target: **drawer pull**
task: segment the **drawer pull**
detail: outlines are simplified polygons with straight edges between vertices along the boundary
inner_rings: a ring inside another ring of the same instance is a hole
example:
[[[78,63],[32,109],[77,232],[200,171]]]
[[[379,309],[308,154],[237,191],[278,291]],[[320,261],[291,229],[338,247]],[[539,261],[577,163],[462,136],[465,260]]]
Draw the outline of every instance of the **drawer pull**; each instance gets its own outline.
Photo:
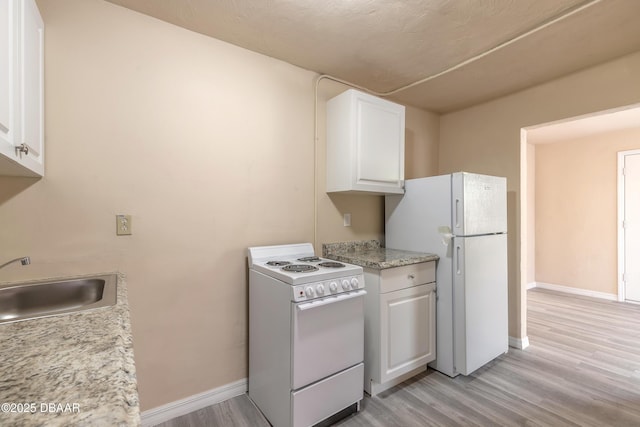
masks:
[[[410,275],[409,273],[408,278],[412,280],[415,279],[415,275],[411,274]]]

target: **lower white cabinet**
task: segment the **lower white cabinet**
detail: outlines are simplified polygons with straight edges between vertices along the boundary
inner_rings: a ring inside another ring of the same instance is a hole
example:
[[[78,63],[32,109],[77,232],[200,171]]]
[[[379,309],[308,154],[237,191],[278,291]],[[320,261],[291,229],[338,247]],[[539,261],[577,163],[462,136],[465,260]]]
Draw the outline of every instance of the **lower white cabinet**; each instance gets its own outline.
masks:
[[[375,395],[425,370],[427,364],[435,359],[436,353],[436,300],[435,261],[381,270],[365,268],[365,281],[367,292],[365,299],[365,381],[364,388],[370,395]]]

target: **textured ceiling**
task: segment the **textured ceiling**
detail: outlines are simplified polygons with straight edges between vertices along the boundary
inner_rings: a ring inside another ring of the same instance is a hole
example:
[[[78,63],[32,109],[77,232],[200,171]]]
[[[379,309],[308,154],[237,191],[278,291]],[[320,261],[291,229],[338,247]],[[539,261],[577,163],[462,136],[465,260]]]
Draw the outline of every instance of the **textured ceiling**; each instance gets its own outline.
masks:
[[[640,50],[640,0],[263,0],[106,0],[183,27],[321,73],[325,73],[378,92],[388,92],[432,76],[436,77],[391,96],[396,100],[438,112],[448,112],[497,97],[636,51]],[[452,71],[446,71],[477,56],[482,56]]]

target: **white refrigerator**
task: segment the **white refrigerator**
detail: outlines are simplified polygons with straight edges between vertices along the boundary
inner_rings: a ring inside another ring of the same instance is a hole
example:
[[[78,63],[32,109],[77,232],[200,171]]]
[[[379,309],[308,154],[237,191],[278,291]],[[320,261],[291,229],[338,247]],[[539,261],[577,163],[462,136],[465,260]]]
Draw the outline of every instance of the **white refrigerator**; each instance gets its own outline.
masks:
[[[405,180],[405,195],[385,196],[385,239],[387,248],[436,253],[440,257],[436,269],[437,289],[436,360],[429,366],[453,378],[459,374],[468,375],[508,350],[507,249],[507,209],[506,178],[460,172],[454,174],[409,180]]]

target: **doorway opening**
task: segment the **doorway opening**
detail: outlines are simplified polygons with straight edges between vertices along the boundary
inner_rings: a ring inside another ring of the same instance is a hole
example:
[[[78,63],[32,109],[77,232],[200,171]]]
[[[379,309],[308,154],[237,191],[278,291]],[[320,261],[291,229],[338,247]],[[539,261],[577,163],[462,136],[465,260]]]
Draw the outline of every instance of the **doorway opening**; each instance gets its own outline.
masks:
[[[640,150],[640,103],[619,108],[528,127],[521,130],[521,197],[520,201],[521,231],[521,257],[522,313],[526,317],[526,290],[537,286],[571,293],[615,300],[624,300],[620,296],[621,274],[619,268],[621,254],[616,231],[619,225],[617,201],[617,152],[628,150]],[[545,184],[535,173],[545,170],[545,162],[557,161],[555,177]],[[594,278],[583,274],[580,269],[590,270],[595,266],[601,271],[606,268],[605,277],[600,282],[608,284],[603,287],[589,281]],[[565,144],[574,144],[558,155],[550,154],[552,150]],[[596,169],[606,171],[606,177],[598,178]],[[589,179],[581,181],[576,173],[581,173]],[[549,193],[556,192],[554,200],[548,201]],[[582,210],[576,208],[572,203],[583,203]],[[602,217],[594,217],[596,209]],[[551,251],[540,252],[543,246]],[[573,171],[572,167],[580,169],[584,165],[581,171]],[[540,197],[547,197],[542,204]],[[598,245],[606,239],[606,245]],[[553,215],[542,215],[551,211]],[[606,206],[606,212],[599,211]]]

